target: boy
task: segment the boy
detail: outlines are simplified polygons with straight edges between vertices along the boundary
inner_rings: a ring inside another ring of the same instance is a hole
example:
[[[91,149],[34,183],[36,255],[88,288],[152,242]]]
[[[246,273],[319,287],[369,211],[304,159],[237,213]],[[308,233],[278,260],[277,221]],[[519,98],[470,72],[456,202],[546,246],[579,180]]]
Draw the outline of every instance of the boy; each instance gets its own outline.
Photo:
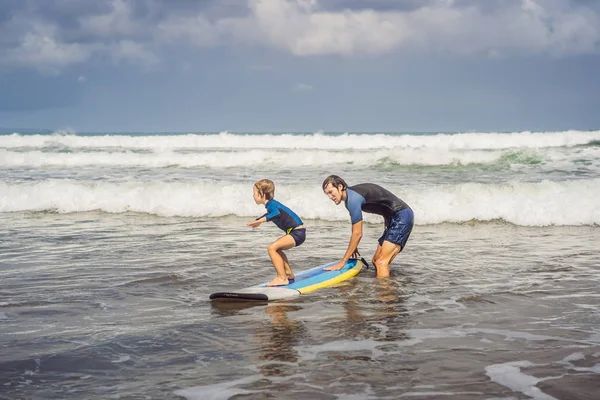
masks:
[[[282,250],[287,250],[300,245],[305,241],[306,235],[306,230],[301,219],[291,210],[273,198],[275,189],[274,183],[266,178],[255,182],[253,189],[253,194],[256,204],[264,204],[268,212],[267,213],[246,225],[254,228],[258,227],[261,223],[270,221],[274,222],[276,226],[283,230],[286,234],[269,245],[267,250],[277,273],[277,277],[267,284],[267,286],[279,286],[288,285],[290,280],[294,280],[294,275],[291,270],[287,257]]]

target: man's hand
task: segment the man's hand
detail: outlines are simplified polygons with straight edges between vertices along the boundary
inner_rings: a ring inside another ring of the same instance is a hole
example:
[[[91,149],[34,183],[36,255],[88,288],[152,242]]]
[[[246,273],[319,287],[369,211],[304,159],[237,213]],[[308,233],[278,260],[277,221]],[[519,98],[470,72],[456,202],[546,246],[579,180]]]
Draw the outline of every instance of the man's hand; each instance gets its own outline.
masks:
[[[252,228],[255,228],[259,226],[262,222],[259,220],[255,220],[250,222],[246,225]]]
[[[324,270],[328,271],[333,270],[339,270],[343,268],[345,266],[346,262],[345,261],[341,261],[332,266],[324,268]]]

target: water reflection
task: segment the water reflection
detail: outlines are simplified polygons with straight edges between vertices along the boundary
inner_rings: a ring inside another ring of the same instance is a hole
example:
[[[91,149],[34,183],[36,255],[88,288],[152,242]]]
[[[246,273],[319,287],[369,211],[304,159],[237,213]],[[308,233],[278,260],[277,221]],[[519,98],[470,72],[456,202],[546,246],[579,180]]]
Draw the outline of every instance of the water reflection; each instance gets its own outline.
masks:
[[[229,301],[211,301],[211,313],[215,316],[222,317],[226,317],[238,315],[241,311],[251,309],[257,307],[264,307],[268,305],[268,301]]]
[[[260,325],[255,330],[254,340],[257,341],[260,349],[258,360],[265,363],[260,365],[259,369],[266,376],[286,376],[292,373],[286,365],[280,363],[298,363],[298,354],[295,346],[304,344],[308,330],[304,322],[292,317],[290,313],[302,310],[302,307],[297,305],[275,304],[266,307],[265,312],[270,316],[269,323]]]
[[[340,361],[354,360],[360,362],[373,361],[371,351],[376,346],[409,339],[406,333],[410,328],[410,318],[406,303],[407,296],[402,282],[397,279],[384,279],[353,280],[327,290],[326,296],[313,295],[315,300],[307,302],[306,298],[283,302],[213,302],[212,307],[214,314],[221,316],[234,316],[240,325],[250,322],[248,333],[252,335],[248,357],[253,360],[257,368],[263,376],[268,377],[293,375],[301,367],[299,351],[326,353],[325,359]],[[306,311],[316,307],[334,314],[330,319],[325,314],[317,316],[306,315]],[[345,348],[329,344],[342,341],[357,342],[357,349],[351,345]],[[360,342],[366,340],[376,343],[370,345]],[[355,351],[361,351],[361,354],[347,354]],[[319,306],[326,302],[327,306]],[[336,314],[336,307],[340,307]]]
[[[343,327],[343,336],[347,339],[374,339],[380,341],[395,341],[408,339],[405,332],[409,323],[409,314],[406,304],[407,296],[400,281],[392,279],[374,279],[368,283],[355,281],[351,284],[340,286],[336,288],[339,293],[339,298],[343,299],[342,303],[345,313],[345,318],[341,318],[334,323]]]

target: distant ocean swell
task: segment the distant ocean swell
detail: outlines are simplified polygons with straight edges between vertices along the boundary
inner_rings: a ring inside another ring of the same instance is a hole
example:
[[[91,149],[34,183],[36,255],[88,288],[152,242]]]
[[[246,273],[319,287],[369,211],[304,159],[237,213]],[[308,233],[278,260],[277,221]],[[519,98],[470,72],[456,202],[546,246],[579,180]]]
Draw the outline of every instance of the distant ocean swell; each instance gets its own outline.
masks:
[[[21,135],[17,133],[10,135],[0,135],[0,148],[89,148],[154,149],[158,150],[177,149],[288,149],[358,150],[402,148],[416,149],[421,148],[429,148],[453,150],[487,150],[517,148],[571,147],[582,145],[596,145],[600,140],[600,131],[564,131],[554,132],[473,133],[439,134],[409,134],[369,133],[339,134],[323,133],[301,134],[236,134],[224,132],[216,134],[180,134],[146,135],[107,134],[81,135],[58,133],[51,135]]]
[[[77,149],[51,148],[0,148],[0,168],[41,167],[53,167],[110,166],[156,168],[178,167],[183,168],[225,168],[254,166],[259,165],[289,167],[312,167],[349,164],[360,166],[433,166],[496,165],[500,166],[517,165],[555,164],[566,163],[574,165],[584,163],[600,172],[600,146],[592,145],[580,146],[571,148],[552,147],[548,148],[527,148],[472,150],[459,150],[434,147],[408,148],[354,149],[339,151],[306,148],[293,150],[288,148],[278,149],[251,148],[226,150],[222,149],[164,149],[154,148],[150,150],[111,148]]]
[[[344,164],[352,164],[358,166],[425,166],[498,164],[502,165],[515,164],[537,164],[547,161],[564,161],[569,162],[575,159],[600,159],[600,147],[590,151],[573,154],[562,154],[555,152],[526,150],[522,151],[499,150],[495,151],[437,151],[433,149],[400,149],[368,151],[358,151],[354,150],[335,153],[323,150],[267,150],[257,149],[233,151],[204,151],[200,153],[185,153],[166,151],[141,154],[129,151],[113,152],[44,152],[37,150],[26,152],[0,149],[0,167],[14,168],[21,167],[69,167],[92,166],[163,168],[171,167],[190,168],[226,168],[265,165],[288,167],[313,167]]]
[[[234,183],[216,183],[208,181],[180,182],[87,182],[75,180],[45,180],[38,182],[0,182],[0,212],[47,212],[70,213],[97,210],[110,213],[137,212],[167,217],[174,216],[213,218],[231,215],[250,217],[260,215],[264,210],[253,202],[249,185]],[[494,184],[468,183],[419,187],[389,187],[411,205],[415,212],[417,225],[444,223],[460,223],[470,221],[485,221],[502,220],[519,226],[581,225],[600,226],[600,179],[579,179],[579,180],[529,182],[510,182]],[[314,185],[290,184],[278,187],[277,198],[295,210],[305,219],[348,220],[348,214],[343,206],[335,206],[322,192],[318,182]],[[366,215],[365,222],[379,222],[377,217]]]

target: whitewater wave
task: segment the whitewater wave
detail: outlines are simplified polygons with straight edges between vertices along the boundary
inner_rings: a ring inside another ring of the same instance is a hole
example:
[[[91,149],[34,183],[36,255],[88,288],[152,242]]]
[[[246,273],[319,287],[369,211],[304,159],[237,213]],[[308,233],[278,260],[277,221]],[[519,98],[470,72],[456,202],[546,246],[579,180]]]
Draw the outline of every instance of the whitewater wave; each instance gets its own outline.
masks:
[[[219,168],[270,165],[293,167],[301,166],[305,167],[344,164],[352,164],[366,166],[381,164],[434,166],[439,165],[465,165],[497,162],[502,159],[502,153],[478,152],[461,153],[453,151],[411,150],[404,149],[363,152],[352,151],[333,153],[321,150],[302,150],[298,151],[280,150],[213,151],[198,153],[180,153],[169,151],[142,154],[129,151],[121,152],[102,152],[52,153],[39,151],[17,152],[0,149],[0,167],[42,167],[117,166],[161,168],[174,166],[188,168],[196,167]]]
[[[570,147],[600,142],[600,131],[584,131],[570,130],[557,132],[538,132],[430,134],[391,134],[387,133],[373,134],[334,134],[324,133],[300,134],[238,134],[223,132],[216,134],[140,135],[113,134],[101,135],[77,135],[64,133],[49,135],[0,135],[0,148],[45,148],[49,147],[88,148],[155,149],[159,150],[180,149],[309,149],[335,151],[340,150],[348,150],[404,148],[412,149],[429,148],[452,150],[484,150],[522,148]]]
[[[426,148],[410,149],[405,148],[335,152],[304,149],[300,150],[250,149],[245,150],[182,152],[167,150],[149,152],[119,151],[86,151],[52,152],[36,150],[30,151],[19,151],[0,149],[0,167],[16,168],[23,167],[75,167],[90,166],[163,168],[175,166],[186,168],[202,167],[213,168],[250,167],[260,165],[271,165],[285,167],[302,167],[353,164],[359,166],[393,165],[406,166],[424,166],[496,164],[507,165],[536,165],[545,163],[558,164],[562,162],[571,163],[587,160],[588,164],[600,166],[600,147],[585,147],[570,150],[558,149],[520,149],[498,150],[444,150],[436,148]]]
[[[110,213],[137,212],[162,216],[207,217],[220,217],[230,215],[245,217],[255,217],[263,213],[263,208],[254,203],[248,185],[236,184],[217,184],[208,180],[191,183],[161,182],[142,183],[136,182],[115,183],[103,182],[86,182],[67,180],[48,180],[40,182],[0,183],[0,212],[47,211],[68,213],[98,210]],[[389,187],[414,209],[416,225],[428,224],[502,220],[516,225],[529,226],[600,225],[600,179],[529,182],[511,182],[499,184],[485,184],[471,183],[425,187]],[[348,214],[343,206],[336,206],[324,196],[319,185],[291,185],[278,187],[276,197],[297,212],[305,219],[318,219],[336,221],[348,221]],[[378,223],[382,218],[365,213],[365,222]]]

